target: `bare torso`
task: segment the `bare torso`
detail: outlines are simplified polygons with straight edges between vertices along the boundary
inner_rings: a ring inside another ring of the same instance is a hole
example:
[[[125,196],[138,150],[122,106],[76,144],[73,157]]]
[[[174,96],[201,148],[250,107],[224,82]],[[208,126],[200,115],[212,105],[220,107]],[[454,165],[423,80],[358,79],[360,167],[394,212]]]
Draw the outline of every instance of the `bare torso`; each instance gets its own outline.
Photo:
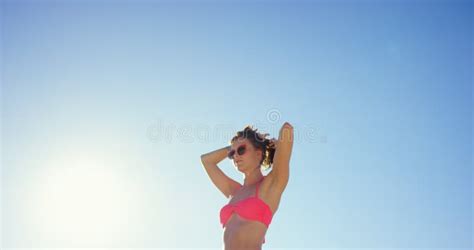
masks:
[[[266,225],[258,221],[248,220],[239,216],[237,213],[233,213],[228,221],[224,229],[223,237],[225,250],[254,250],[261,249],[267,229]],[[258,198],[264,201],[270,208],[273,215],[274,215],[278,208],[282,192],[275,189],[272,190],[272,180],[271,176],[267,176],[259,185]],[[247,187],[243,187],[236,190],[228,203],[233,204],[239,201],[255,195],[256,184]]]

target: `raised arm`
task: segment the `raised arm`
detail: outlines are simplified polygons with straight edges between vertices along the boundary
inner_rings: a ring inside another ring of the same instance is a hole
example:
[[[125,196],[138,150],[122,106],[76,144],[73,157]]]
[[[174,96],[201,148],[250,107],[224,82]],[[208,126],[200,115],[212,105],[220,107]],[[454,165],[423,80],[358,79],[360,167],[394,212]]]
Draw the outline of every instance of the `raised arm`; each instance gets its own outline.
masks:
[[[208,175],[215,186],[224,194],[226,198],[229,198],[238,187],[241,185],[236,181],[227,176],[217,165],[221,161],[226,158],[227,154],[231,147],[229,146],[223,148],[201,155],[201,162]]]
[[[294,138],[292,125],[285,121],[280,130],[278,140],[275,141],[276,145],[275,156],[274,154],[272,170],[269,175],[271,176],[276,187],[281,190],[284,190],[288,182],[289,178],[289,166],[292,150]]]

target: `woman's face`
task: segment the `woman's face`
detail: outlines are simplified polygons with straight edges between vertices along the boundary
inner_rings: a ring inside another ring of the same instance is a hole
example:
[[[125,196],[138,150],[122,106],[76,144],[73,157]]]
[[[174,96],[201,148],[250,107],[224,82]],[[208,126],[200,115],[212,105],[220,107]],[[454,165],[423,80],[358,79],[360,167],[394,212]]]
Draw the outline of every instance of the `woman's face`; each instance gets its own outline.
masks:
[[[238,138],[232,142],[230,150],[235,150],[233,158],[233,162],[235,167],[241,172],[252,171],[255,167],[260,167],[259,165],[262,155],[262,151],[255,148],[249,140],[245,138]],[[240,146],[245,146],[245,152],[241,155],[237,152]]]

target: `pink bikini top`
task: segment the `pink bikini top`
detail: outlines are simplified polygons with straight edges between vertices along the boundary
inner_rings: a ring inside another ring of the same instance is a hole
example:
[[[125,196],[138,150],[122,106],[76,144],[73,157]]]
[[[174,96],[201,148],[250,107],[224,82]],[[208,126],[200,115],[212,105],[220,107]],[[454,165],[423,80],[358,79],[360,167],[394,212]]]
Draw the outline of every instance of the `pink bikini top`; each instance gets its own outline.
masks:
[[[270,207],[262,200],[258,198],[258,188],[260,183],[263,179],[263,178],[256,184],[256,193],[254,197],[250,197],[237,202],[233,204],[228,204],[223,207],[220,211],[220,221],[224,229],[227,222],[231,216],[234,212],[240,216],[246,219],[251,220],[258,221],[266,225],[267,229],[270,224],[273,216]]]

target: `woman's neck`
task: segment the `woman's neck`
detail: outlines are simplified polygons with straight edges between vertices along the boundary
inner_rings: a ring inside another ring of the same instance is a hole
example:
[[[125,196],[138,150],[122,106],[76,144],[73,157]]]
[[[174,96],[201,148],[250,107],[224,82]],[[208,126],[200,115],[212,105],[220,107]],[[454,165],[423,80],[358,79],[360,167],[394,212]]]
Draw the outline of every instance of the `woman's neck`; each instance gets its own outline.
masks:
[[[243,186],[250,186],[260,181],[263,177],[262,173],[259,171],[254,171],[254,172],[250,174],[245,176],[244,178],[244,182]]]

